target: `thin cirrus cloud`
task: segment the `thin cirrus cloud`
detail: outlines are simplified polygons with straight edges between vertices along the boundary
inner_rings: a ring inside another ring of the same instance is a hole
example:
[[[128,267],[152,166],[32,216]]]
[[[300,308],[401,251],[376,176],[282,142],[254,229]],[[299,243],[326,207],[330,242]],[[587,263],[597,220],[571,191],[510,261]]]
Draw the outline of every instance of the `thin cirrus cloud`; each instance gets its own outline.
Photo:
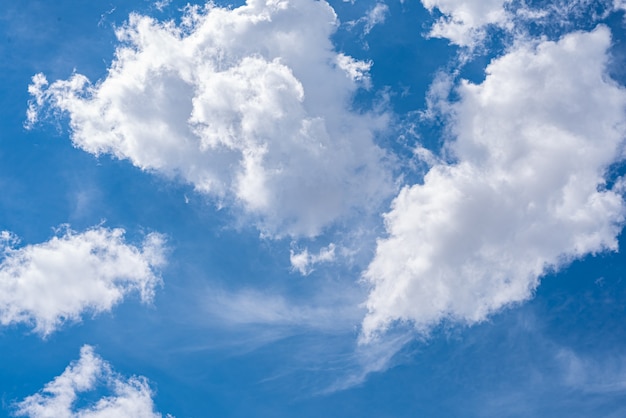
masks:
[[[446,146],[455,163],[437,162],[425,176],[424,183],[403,187],[385,218],[388,237],[379,240],[375,256],[364,275],[372,287],[367,302],[368,313],[363,322],[363,341],[370,340],[396,322],[407,322],[424,331],[446,319],[472,324],[483,320],[490,314],[510,304],[528,299],[538,284],[541,276],[587,254],[617,249],[617,237],[623,225],[626,208],[622,197],[620,180],[611,188],[604,177],[610,165],[621,160],[626,123],[626,91],[605,74],[611,38],[608,27],[600,26],[593,31],[568,34],[558,41],[520,42],[507,54],[493,61],[486,69],[486,79],[479,85],[464,80],[458,88],[459,102],[440,105],[440,109],[447,109],[452,139]]]
[[[15,415],[33,418],[56,417],[79,418],[102,418],[106,417],[127,418],[162,418],[161,414],[154,411],[155,407],[152,397],[153,393],[146,379],[142,377],[125,378],[114,371],[109,363],[105,361],[95,353],[92,346],[85,345],[81,348],[79,360],[71,363],[62,374],[56,377],[50,382],[38,393],[27,397],[15,405]],[[100,388],[106,387],[112,394],[101,398],[91,406],[75,408],[82,395]]]
[[[130,293],[138,293],[142,301],[148,302],[153,298],[155,287],[162,283],[155,270],[164,264],[164,237],[155,233],[148,234],[139,248],[125,242],[124,230],[96,227],[80,233],[68,229],[63,235],[54,237],[47,242],[14,248],[16,238],[8,232],[2,232],[3,243],[2,248],[3,258],[0,264],[0,325],[21,324],[32,325],[35,332],[47,337],[66,322],[79,321],[84,313],[96,314],[108,311]]]
[[[78,147],[95,155],[108,153],[146,170],[180,178],[224,205],[231,205],[252,220],[263,234],[270,236],[314,236],[337,220],[367,210],[374,213],[395,191],[384,151],[374,144],[375,136],[388,127],[389,117],[384,111],[359,112],[351,110],[351,101],[358,88],[367,88],[369,64],[335,51],[329,38],[339,25],[334,11],[327,3],[304,0],[269,2],[255,0],[235,9],[223,8],[211,4],[187,9],[180,25],[134,14],[116,33],[120,42],[107,77],[94,84],[79,74],[50,84],[43,74],[36,75],[29,89],[33,97],[28,113],[29,126],[46,116],[62,113],[69,115],[72,142]]]

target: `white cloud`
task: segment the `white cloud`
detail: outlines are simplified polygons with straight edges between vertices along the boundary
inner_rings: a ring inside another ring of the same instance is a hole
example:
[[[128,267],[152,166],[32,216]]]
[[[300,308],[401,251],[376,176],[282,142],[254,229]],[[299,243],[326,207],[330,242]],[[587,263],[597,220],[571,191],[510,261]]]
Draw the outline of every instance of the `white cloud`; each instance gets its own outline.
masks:
[[[484,27],[490,24],[504,26],[508,24],[508,18],[504,6],[511,0],[421,0],[424,7],[431,12],[436,8],[444,15],[437,20],[431,31],[429,36],[449,39],[454,44],[462,46],[472,46],[484,38]]]
[[[180,177],[198,190],[248,213],[263,233],[271,235],[314,236],[335,220],[356,213],[355,209],[376,211],[377,206],[394,192],[391,177],[383,162],[384,152],[374,144],[374,135],[387,127],[388,115],[379,112],[361,113],[350,110],[353,95],[362,83],[367,84],[368,64],[335,52],[329,38],[337,26],[336,14],[326,2],[309,0],[275,1],[250,0],[246,5],[234,9],[222,8],[209,4],[205,8],[189,7],[180,26],[134,14],[117,33],[120,43],[113,63],[106,78],[93,85],[81,74],[49,84],[44,75],[36,75],[29,90],[33,97],[27,115],[30,126],[43,116],[60,113],[69,115],[72,140],[76,146],[96,155],[108,153],[146,170]]]
[[[583,17],[596,21],[602,20],[607,18],[609,14],[619,9],[619,4],[610,0],[554,0],[550,2],[529,5],[523,2],[514,11],[516,17],[527,23],[531,22],[536,25],[540,26],[559,27],[564,28],[571,27],[574,21]]]
[[[384,23],[389,10],[388,6],[383,3],[377,3],[374,7],[367,12],[364,23],[365,21],[364,34],[368,34],[372,30],[374,26]]]
[[[138,292],[142,301],[147,302],[152,299],[155,287],[161,283],[154,270],[164,263],[163,247],[165,242],[162,236],[154,233],[147,235],[140,249],[124,242],[124,230],[98,227],[80,233],[68,230],[62,235],[43,243],[15,248],[16,238],[3,231],[1,252],[4,256],[0,264],[0,324],[5,325],[20,323],[32,324],[36,332],[46,336],[68,321],[79,321],[84,313],[95,314],[108,311],[131,292]]]
[[[354,326],[362,317],[364,310],[358,306],[357,297],[362,296],[356,287],[336,286],[332,289],[323,289],[319,295],[313,295],[305,302],[276,293],[248,288],[235,291],[229,291],[212,288],[200,300],[204,310],[209,313],[209,317],[216,320],[230,330],[235,331],[238,326],[251,325],[261,327],[293,327],[299,330],[306,328],[324,331],[338,331],[352,330]],[[203,321],[208,320],[203,316]]]
[[[625,206],[621,194],[606,188],[604,176],[608,166],[621,158],[626,124],[626,92],[605,73],[611,39],[609,30],[601,25],[594,32],[569,34],[557,42],[522,43],[489,65],[485,81],[478,85],[465,81],[458,87],[459,102],[451,105],[450,128],[456,140],[447,144],[449,155],[457,160],[454,164],[437,163],[428,171],[423,183],[405,187],[393,202],[391,211],[384,216],[389,237],[379,240],[375,257],[364,274],[372,289],[367,301],[368,313],[363,323],[363,337],[365,341],[388,328],[395,321],[409,321],[419,330],[425,330],[445,319],[457,320],[469,324],[484,320],[493,311],[530,298],[542,275],[586,254],[617,249],[617,236],[624,222]]]
[[[310,254],[307,248],[300,252],[297,252],[292,249],[290,252],[290,261],[293,269],[298,271],[301,274],[306,276],[313,271],[313,265],[324,262],[331,262],[335,260],[335,244],[331,243],[326,247],[321,248],[318,254]]]
[[[359,25],[363,25],[363,29],[362,36],[368,35],[371,31],[376,25],[384,23],[389,12],[388,6],[384,3],[381,2],[376,4],[366,12],[366,14],[358,19],[349,21],[344,23],[351,29]]]
[[[162,11],[170,5],[172,0],[159,0],[154,3],[154,6],[160,11]]]
[[[341,53],[336,56],[336,63],[352,80],[362,82],[366,89],[370,87],[369,71],[372,65],[372,61],[363,61],[357,60],[350,56]]]
[[[624,8],[622,0],[553,0],[549,2],[535,2],[503,0],[421,0],[424,7],[431,12],[437,10],[443,15],[435,22],[428,36],[448,39],[451,43],[472,49],[484,41],[487,27],[491,25],[507,30],[510,34],[520,37],[527,33],[530,25],[537,27],[565,28],[572,27],[573,22],[584,17],[593,21],[605,20],[611,12]]]
[[[108,363],[95,354],[91,346],[86,345],[81,348],[79,360],[70,364],[63,373],[47,384],[39,393],[29,396],[16,405],[17,409],[16,416],[27,416],[31,418],[107,418],[152,418],[163,417],[158,413],[154,412],[154,404],[152,398],[152,392],[146,379],[142,377],[125,378],[114,372]],[[80,394],[95,390],[103,384],[110,391],[111,395],[100,399],[92,405],[79,409],[74,409]]]

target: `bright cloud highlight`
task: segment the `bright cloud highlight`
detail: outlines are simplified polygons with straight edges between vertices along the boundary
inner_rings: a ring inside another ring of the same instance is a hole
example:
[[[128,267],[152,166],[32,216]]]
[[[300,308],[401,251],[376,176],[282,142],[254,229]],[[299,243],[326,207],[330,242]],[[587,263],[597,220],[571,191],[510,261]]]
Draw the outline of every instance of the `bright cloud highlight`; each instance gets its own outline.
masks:
[[[124,418],[161,418],[161,414],[154,412],[154,404],[152,398],[152,392],[145,377],[137,377],[125,378],[114,372],[109,363],[104,360],[94,353],[93,347],[86,345],[81,348],[79,360],[70,364],[61,375],[50,382],[38,393],[28,397],[16,405],[17,409],[16,415],[37,418],[53,417],[58,418],[103,418],[107,417]],[[76,409],[75,404],[80,400],[78,395],[95,390],[102,386],[106,387],[111,392],[110,396],[103,397],[92,405],[82,408]]]
[[[124,239],[124,230],[96,227],[81,233],[68,230],[62,235],[43,243],[14,248],[16,238],[6,232],[2,233],[3,242],[1,250],[3,256],[0,266],[0,325],[23,323],[34,326],[34,331],[44,336],[53,332],[66,322],[80,320],[84,313],[96,314],[108,311],[130,293],[137,292],[143,302],[149,302],[153,298],[155,287],[162,283],[155,270],[164,264],[164,237],[156,233],[148,234],[140,248],[127,244]]]
[[[370,63],[361,62],[335,51],[330,39],[338,24],[334,11],[327,3],[309,0],[275,1],[252,0],[235,10],[211,5],[188,8],[180,26],[136,14],[116,33],[120,43],[107,77],[94,85],[80,74],[50,84],[43,74],[36,75],[29,90],[33,97],[27,114],[30,125],[46,114],[63,113],[69,115],[72,140],[77,147],[96,155],[108,153],[146,170],[179,177],[224,204],[230,204],[246,213],[265,235],[313,236],[338,219],[365,210],[375,213],[379,206],[393,191],[391,176],[384,163],[385,154],[374,142],[376,134],[387,128],[388,118],[384,112],[358,112],[351,110],[351,102],[356,89],[367,84]],[[384,15],[382,10],[371,24],[379,23]]]
[[[485,81],[477,85],[464,80],[458,88],[459,101],[449,106],[450,129],[455,139],[447,144],[449,155],[457,161],[453,164],[437,162],[425,176],[424,183],[405,187],[393,202],[391,211],[384,216],[389,237],[379,240],[375,257],[364,274],[372,289],[367,301],[368,313],[363,323],[363,337],[365,341],[386,329],[395,321],[411,322],[419,330],[425,330],[445,319],[471,324],[484,320],[489,314],[510,304],[528,299],[543,275],[587,254],[617,249],[617,237],[623,225],[626,208],[620,192],[609,187],[604,177],[609,166],[622,158],[626,124],[626,91],[610,79],[605,72],[611,40],[609,29],[600,25],[594,32],[569,34],[557,42],[520,43],[507,54],[487,66]]]

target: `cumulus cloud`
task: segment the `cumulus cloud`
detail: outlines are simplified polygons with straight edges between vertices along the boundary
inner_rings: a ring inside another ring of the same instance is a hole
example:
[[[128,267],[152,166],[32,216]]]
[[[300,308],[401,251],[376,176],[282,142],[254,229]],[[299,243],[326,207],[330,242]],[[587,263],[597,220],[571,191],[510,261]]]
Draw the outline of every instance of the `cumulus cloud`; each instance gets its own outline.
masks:
[[[472,46],[484,38],[484,27],[490,24],[504,26],[509,22],[504,6],[511,0],[421,0],[424,7],[431,12],[436,9],[443,14],[431,29],[430,36],[449,39],[451,43],[463,46]]]
[[[252,218],[261,231],[268,235],[314,236],[332,222],[361,210],[372,210],[393,193],[391,177],[384,163],[385,154],[374,142],[376,134],[387,127],[388,117],[383,111],[359,112],[351,110],[352,98],[357,89],[366,84],[369,65],[335,51],[330,39],[338,24],[334,11],[326,2],[309,0],[272,1],[251,0],[243,6],[231,9],[208,4],[204,7],[188,7],[180,25],[134,14],[116,33],[120,43],[108,75],[94,85],[83,75],[75,74],[69,79],[49,83],[43,74],[35,75],[29,90],[32,96],[27,115],[29,126],[46,116],[68,114],[73,144],[95,155],[107,153],[129,161],[142,169],[180,178],[224,204],[232,204]]]
[[[437,162],[425,176],[423,183],[403,188],[385,216],[388,237],[379,240],[375,257],[364,274],[372,287],[367,302],[368,313],[363,323],[363,339],[368,340],[397,321],[413,323],[418,330],[424,330],[446,318],[469,324],[484,320],[489,314],[510,304],[529,299],[541,276],[587,254],[617,249],[617,235],[622,228],[626,208],[621,194],[607,186],[604,176],[609,166],[621,159],[626,125],[626,91],[609,78],[605,70],[611,38],[608,28],[600,26],[593,31],[572,33],[555,42],[520,43],[507,54],[493,61],[486,69],[486,79],[480,85],[464,81],[457,89],[460,100],[450,106],[450,129],[455,139],[447,143],[447,151],[455,163]]]
[[[109,310],[131,292],[138,293],[142,301],[147,302],[152,299],[155,287],[161,283],[154,270],[164,264],[164,238],[157,233],[148,234],[140,248],[125,243],[124,230],[97,227],[78,234],[68,229],[63,235],[54,237],[47,242],[15,248],[17,238],[7,232],[1,233],[0,294],[0,325],[23,323],[34,326],[34,331],[44,336],[50,334],[67,321],[79,321],[84,313],[98,314]]]
[[[318,254],[312,254],[305,248],[302,252],[297,252],[292,249],[290,252],[290,261],[293,269],[306,276],[313,271],[313,265],[324,262],[331,262],[335,260],[335,244],[331,243],[326,247],[321,248]]]
[[[81,348],[79,360],[70,364],[63,373],[47,384],[39,393],[29,396],[15,406],[17,410],[15,415],[33,418],[59,417],[68,418],[103,418],[107,417],[124,418],[155,418],[163,416],[154,411],[154,404],[152,398],[152,392],[145,377],[137,377],[125,378],[112,370],[111,365],[94,353],[93,347],[86,345]],[[80,400],[78,395],[97,389],[102,386],[106,387],[112,395],[100,399],[92,405],[76,409],[75,404]]]

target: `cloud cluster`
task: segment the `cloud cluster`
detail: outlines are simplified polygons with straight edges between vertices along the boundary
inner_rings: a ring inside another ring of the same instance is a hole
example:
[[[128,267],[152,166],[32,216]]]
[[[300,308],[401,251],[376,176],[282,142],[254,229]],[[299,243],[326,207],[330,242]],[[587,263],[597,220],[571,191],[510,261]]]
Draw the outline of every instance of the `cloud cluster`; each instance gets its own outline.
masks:
[[[161,414],[154,412],[154,404],[152,398],[152,392],[146,379],[142,377],[125,378],[114,372],[109,364],[94,353],[93,347],[86,345],[81,348],[79,360],[70,364],[63,373],[47,384],[39,393],[29,396],[16,405],[16,415],[34,418],[45,418],[49,417],[62,418],[103,418],[107,417],[124,418],[161,418]],[[95,390],[103,385],[110,390],[111,395],[100,399],[93,405],[78,409],[74,408],[80,394]]]
[[[541,27],[550,29],[572,27],[574,21],[585,18],[591,21],[596,21],[606,18],[611,12],[622,9],[626,9],[624,0],[554,0],[547,2],[534,2],[507,0],[421,0],[424,7],[432,13],[436,10],[443,15],[436,20],[429,33],[431,37],[448,39],[453,44],[471,49],[475,47],[485,40],[488,26],[493,26],[503,29],[516,36],[526,34],[530,26]]]
[[[53,332],[66,321],[78,321],[84,313],[95,314],[108,311],[131,292],[137,292],[145,303],[152,299],[155,287],[162,282],[154,271],[164,263],[164,238],[157,233],[148,234],[140,248],[127,244],[124,239],[124,230],[97,227],[80,233],[68,230],[62,235],[43,243],[14,248],[15,238],[7,232],[2,232],[2,246],[0,250],[3,256],[0,265],[0,324],[7,325],[18,323],[33,324],[35,332],[45,336]]]
[[[28,112],[28,123],[32,125],[40,118],[61,113],[69,115],[72,141],[77,147],[96,155],[108,153],[146,170],[179,177],[224,204],[231,204],[251,217],[262,232],[269,235],[314,236],[334,221],[363,210],[375,210],[393,191],[392,179],[384,162],[385,154],[374,142],[376,133],[387,128],[388,117],[383,111],[359,112],[352,110],[352,98],[357,89],[367,84],[369,63],[359,61],[335,51],[329,38],[338,25],[334,11],[326,2],[307,0],[277,1],[251,0],[243,6],[233,9],[208,4],[203,8],[189,6],[180,25],[134,14],[116,33],[120,43],[108,75],[94,85],[80,74],[50,84],[42,73],[35,76],[29,90],[33,97]],[[381,11],[371,24],[378,23],[385,14]]]
[[[619,190],[610,189],[604,177],[609,166],[622,158],[622,148],[626,130],[626,91],[609,78],[605,70],[611,38],[608,28],[601,26],[592,31],[572,33],[555,42],[519,43],[507,54],[493,61],[486,69],[486,79],[480,85],[465,81],[456,89],[461,100],[449,106],[450,129],[455,139],[447,143],[447,150],[454,163],[437,162],[425,176],[423,183],[403,188],[385,216],[388,237],[379,240],[375,256],[364,275],[373,288],[367,300],[368,313],[363,323],[363,336],[366,341],[396,321],[408,321],[422,331],[446,318],[474,324],[500,308],[529,298],[542,275],[586,254],[618,249],[616,237],[623,225],[626,208]]]
[[[505,25],[509,21],[504,6],[512,0],[421,0],[424,7],[432,13],[436,8],[442,15],[431,29],[430,36],[449,39],[454,44],[462,46],[471,46],[484,38],[484,27],[491,24],[496,25]]]

